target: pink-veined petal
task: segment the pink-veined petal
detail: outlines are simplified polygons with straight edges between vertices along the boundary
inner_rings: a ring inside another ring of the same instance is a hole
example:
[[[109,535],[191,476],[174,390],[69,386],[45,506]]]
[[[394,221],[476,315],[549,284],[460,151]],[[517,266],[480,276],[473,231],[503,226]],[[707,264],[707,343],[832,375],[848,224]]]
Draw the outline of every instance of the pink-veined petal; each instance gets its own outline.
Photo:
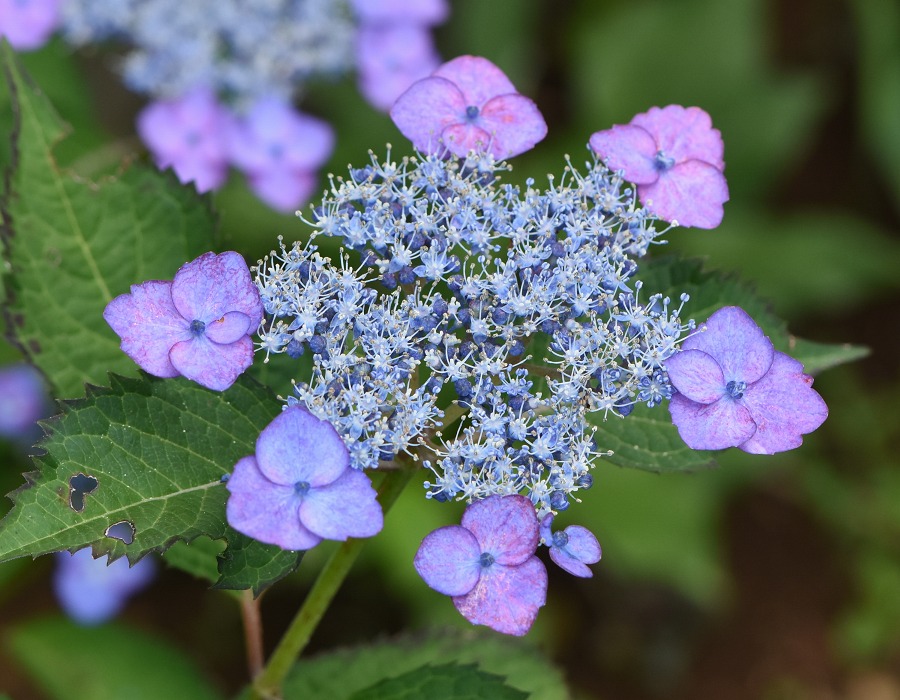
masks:
[[[648,112],[637,115],[631,120],[631,124],[644,128],[653,136],[658,149],[678,163],[694,159],[703,161],[722,171],[724,167],[723,155],[724,149],[721,133],[712,127],[712,120],[706,112],[698,107],[685,108],[679,105],[669,105],[663,108],[653,107]]]
[[[479,578],[482,568],[479,560],[481,552],[478,542],[469,530],[461,526],[453,525],[440,528],[428,534],[423,540],[414,558],[414,567],[428,586],[442,594],[454,596],[465,595],[473,589]]]
[[[205,334],[208,339],[219,344],[229,344],[235,342],[243,336],[254,330],[250,328],[250,318],[245,314],[238,311],[231,311],[219,318],[206,324],[205,330]]]
[[[725,382],[721,368],[714,358],[705,352],[698,350],[683,350],[667,358],[663,363],[668,374],[670,382],[677,390],[687,398],[698,403],[708,404],[721,398],[725,392]]]
[[[239,311],[249,316],[249,327],[255,329],[261,321],[263,309],[258,290],[251,277],[248,266],[241,255],[231,250],[220,254],[209,252],[182,266],[176,274],[172,284],[172,299],[180,314],[190,321],[197,319],[206,323],[217,320],[229,311]]]
[[[656,165],[657,146],[651,134],[639,126],[627,125],[615,125],[611,129],[595,132],[590,138],[589,142],[592,149],[612,171],[623,170],[625,179],[636,184],[649,184],[655,182],[660,175]]]
[[[383,512],[376,498],[376,493],[368,476],[359,470],[349,468],[335,481],[322,487],[312,488],[302,500],[300,508],[300,520],[309,530],[326,539],[343,541],[350,537],[360,538],[371,537],[380,532],[383,526]]]
[[[683,350],[699,350],[711,356],[721,368],[725,383],[731,381],[744,382],[748,385],[758,380],[768,372],[773,360],[775,351],[771,342],[752,318],[741,307],[731,306],[721,308],[711,315],[703,325],[706,329],[686,339],[682,345]]]
[[[320,542],[321,538],[309,531],[301,524],[298,511],[299,501],[292,486],[285,486],[274,484],[263,476],[254,457],[248,456],[238,461],[226,485],[230,493],[226,508],[227,522],[236,530],[261,542],[276,545],[288,550],[304,550],[312,548]]]
[[[263,474],[275,483],[292,486],[298,482],[305,482],[312,487],[320,487],[335,481],[350,467],[349,453],[344,442],[328,421],[318,419],[306,409],[297,404],[284,410],[261,432],[256,444],[256,456]]]
[[[464,157],[471,151],[485,152],[489,150],[493,153],[495,148],[491,135],[483,129],[468,123],[447,125],[441,133],[441,141],[448,151],[459,157]]]
[[[669,411],[681,437],[690,448],[697,450],[718,450],[738,446],[750,439],[756,430],[756,426],[748,409],[728,396],[710,404],[702,404],[691,401],[680,394],[675,394],[669,402]]]
[[[475,106],[481,108],[489,100],[494,97],[518,92],[506,75],[495,64],[483,57],[464,55],[442,64],[432,75],[451,81],[460,90],[463,100],[463,112],[467,106]]]
[[[638,193],[641,203],[663,221],[676,222],[682,226],[709,229],[716,228],[722,221],[724,214],[723,204],[729,199],[727,183],[723,174],[713,166],[698,160],[690,160],[676,165],[661,174],[655,182],[648,184],[638,184]]]
[[[486,102],[480,112],[478,122],[481,128],[493,136],[492,151],[495,158],[502,159],[513,157],[531,149],[547,135],[547,125],[537,106],[530,98],[517,94],[507,94],[494,97]]]
[[[230,387],[236,380],[253,362],[253,344],[251,338],[245,335],[237,341],[226,345],[217,344],[202,336],[176,343],[169,352],[169,360],[181,375],[205,387],[215,391],[223,391]]]
[[[173,345],[192,338],[188,322],[180,315],[174,305],[171,296],[171,281],[148,281],[131,287],[131,293],[118,296],[106,306],[103,315],[108,324],[121,337],[121,349],[148,373],[164,378],[178,376],[179,372],[170,361],[169,353]]]
[[[757,426],[757,431],[750,439],[739,446],[742,450],[757,454],[771,454],[795,448],[802,443],[802,435],[816,430],[827,418],[828,408],[821,396],[812,388],[812,377],[805,374],[801,363],[780,352],[776,352],[770,369],[764,377],[745,389],[743,400]]]
[[[474,534],[483,552],[491,554],[496,562],[505,565],[516,565],[526,560],[535,553],[539,540],[539,525],[533,505],[529,499],[519,495],[500,496],[495,495],[476,502],[467,507],[460,524]]]
[[[433,76],[415,82],[399,97],[390,109],[390,115],[396,126],[413,144],[419,150],[426,153],[439,153],[443,147],[440,141],[441,134],[447,125],[463,122],[466,106],[461,91],[451,82],[443,78]]]
[[[537,557],[533,556],[518,566],[504,566],[496,563],[483,570],[476,586],[468,593],[462,596],[453,597],[453,602],[461,614],[473,624],[484,625],[502,633],[518,636],[526,634],[532,626],[539,610],[546,602],[547,574],[544,564]]]

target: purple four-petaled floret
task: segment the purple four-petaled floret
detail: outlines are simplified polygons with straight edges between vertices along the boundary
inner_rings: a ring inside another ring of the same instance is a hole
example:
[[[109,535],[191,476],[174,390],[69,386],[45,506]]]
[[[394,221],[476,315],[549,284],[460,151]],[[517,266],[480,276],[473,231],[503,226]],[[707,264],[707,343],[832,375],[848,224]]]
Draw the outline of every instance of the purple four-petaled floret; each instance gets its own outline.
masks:
[[[540,536],[545,545],[548,546],[551,559],[559,566],[570,574],[584,578],[590,578],[594,574],[586,565],[600,562],[601,554],[601,548],[595,535],[586,528],[578,525],[571,525],[560,531],[552,531],[552,525],[554,516],[551,512],[542,519],[540,526]]]
[[[349,537],[371,537],[382,530],[383,514],[370,480],[363,472],[351,467],[349,453],[343,441],[331,424],[314,416],[304,407],[295,405],[287,408],[264,429],[257,440],[255,455],[240,459],[226,485],[230,494],[227,504],[227,521],[234,529],[261,542],[277,545],[287,550],[308,550],[325,539],[344,541]]]
[[[256,332],[263,315],[262,302],[245,261],[238,253],[229,251],[221,254],[206,253],[181,267],[172,281],[148,281],[131,287],[131,292],[115,297],[104,310],[104,319],[120,337],[122,350],[148,373],[165,378],[182,375],[212,390],[225,391],[253,362],[252,334]]]
[[[812,387],[813,378],[803,373],[803,364],[776,350],[769,339],[746,312],[737,307],[725,307],[714,313],[705,323],[705,331],[689,337],[682,345],[682,350],[667,359],[665,365],[670,382],[678,392],[671,400],[668,408],[684,442],[693,449],[714,450],[735,446],[749,453],[770,454],[795,448],[802,444],[802,435],[813,431],[823,423],[828,413],[826,403]]]
[[[545,566],[534,554],[540,539],[538,521],[531,500],[519,495],[495,495],[473,503],[466,510],[460,524],[439,528],[425,537],[415,557],[414,567],[429,586],[441,593],[452,596],[455,605],[461,614],[474,624],[486,625],[499,632],[519,636],[526,634],[546,600],[547,574]]]

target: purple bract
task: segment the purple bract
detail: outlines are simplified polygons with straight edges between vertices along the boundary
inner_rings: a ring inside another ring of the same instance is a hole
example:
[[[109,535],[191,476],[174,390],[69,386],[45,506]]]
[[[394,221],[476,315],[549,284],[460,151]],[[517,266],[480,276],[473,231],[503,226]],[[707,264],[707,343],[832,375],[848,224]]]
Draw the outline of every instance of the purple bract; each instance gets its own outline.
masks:
[[[60,0],[0,0],[0,37],[6,38],[14,49],[22,51],[34,50],[44,45],[59,23],[59,10]]]
[[[727,184],[724,175],[723,144],[720,132],[713,128],[709,115],[700,108],[670,105],[663,108],[656,107],[634,117],[628,125],[617,125],[607,130],[596,132],[590,137],[590,145],[611,170],[623,170],[625,179],[636,184],[638,195],[643,205],[661,219],[682,225],[703,228],[716,228],[723,218],[723,205],[729,197]]]
[[[40,373],[33,367],[24,363],[0,367],[0,436],[18,440],[26,440],[37,433],[36,421],[45,416],[49,407],[46,388]]]
[[[237,252],[226,252],[219,255],[209,252],[182,266],[171,281],[148,281],[131,287],[131,292],[117,297],[108,304],[104,312],[105,320],[121,338],[121,348],[144,370],[158,377],[184,376],[208,388],[221,391],[231,386],[240,374],[253,363],[253,345],[251,334],[256,332],[263,315],[262,303],[245,261]]]
[[[449,7],[446,0],[352,0],[351,4],[358,19],[363,26],[371,24],[393,25],[402,24],[414,24],[424,26],[439,24],[446,20],[449,13]]]
[[[554,515],[551,513],[544,517],[540,526],[540,535],[545,545],[549,547],[551,560],[570,574],[584,578],[589,578],[593,576],[593,572],[586,565],[596,563],[601,559],[601,548],[595,536],[587,528],[577,525],[571,525],[560,531],[552,532],[552,526]]]
[[[330,156],[334,143],[334,135],[330,126],[321,120],[299,113],[279,98],[263,98],[254,104],[244,118],[231,124],[228,130],[228,154],[232,163],[246,174],[251,188],[259,198],[277,210],[286,212],[295,210],[309,199],[315,189],[317,177],[316,171]]]
[[[487,150],[496,158],[510,158],[530,149],[547,134],[547,125],[533,101],[519,94],[504,73],[487,59],[473,56],[461,56],[442,65],[429,77],[416,82],[397,99],[390,111],[391,116],[400,131],[422,152],[438,153],[445,149],[456,156],[464,157],[472,150]]]
[[[312,548],[323,539],[345,540],[349,537],[371,537],[382,530],[383,514],[370,480],[364,473],[351,467],[349,453],[342,439],[328,422],[315,417],[306,408],[296,405],[287,408],[263,430],[256,442],[256,454],[239,460],[228,482],[227,521],[234,529],[262,542],[276,545],[288,550],[304,550]]]
[[[547,574],[545,566],[534,554],[539,541],[539,527],[533,504],[527,498],[517,495],[502,496],[496,495],[474,503],[466,509],[460,525],[439,528],[425,537],[415,557],[414,564],[419,574],[430,587],[453,598],[453,602],[461,614],[474,624],[486,625],[499,632],[519,636],[526,634],[546,600]]]
[[[199,88],[178,99],[151,103],[138,115],[137,130],[140,136],[152,153],[159,168],[172,167],[182,183],[193,181],[201,193],[220,187],[226,178],[228,169],[226,142],[226,132],[231,116],[217,101],[211,90]]]
[[[705,323],[705,331],[691,336],[683,343],[681,351],[664,361],[671,385],[679,392],[672,397],[669,406],[672,419],[685,443],[693,449],[714,450],[735,446],[749,453],[770,454],[795,448],[802,443],[802,435],[813,431],[823,423],[828,412],[825,402],[812,387],[813,378],[803,373],[802,364],[782,352],[775,351],[771,342],[748,314],[738,307],[725,307],[714,313]]]

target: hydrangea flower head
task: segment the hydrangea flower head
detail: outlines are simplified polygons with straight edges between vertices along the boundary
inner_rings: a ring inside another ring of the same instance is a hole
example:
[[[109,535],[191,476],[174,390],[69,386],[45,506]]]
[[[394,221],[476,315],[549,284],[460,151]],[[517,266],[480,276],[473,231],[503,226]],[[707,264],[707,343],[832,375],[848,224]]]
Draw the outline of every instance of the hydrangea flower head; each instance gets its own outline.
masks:
[[[452,596],[455,605],[462,615],[474,624],[486,625],[499,632],[520,636],[528,631],[546,600],[547,572],[542,562],[534,555],[539,539],[539,524],[531,500],[519,495],[504,496],[492,496],[472,504],[466,509],[460,525],[442,527],[426,536],[415,557],[414,564],[417,571],[429,586],[441,593]]]
[[[664,361],[671,385],[679,392],[671,398],[669,409],[673,420],[686,444],[693,449],[715,450],[735,446],[749,453],[770,454],[795,448],[802,443],[802,435],[813,431],[823,423],[828,412],[825,402],[812,387],[812,378],[803,373],[802,364],[785,354],[774,350],[771,342],[748,314],[738,307],[725,307],[714,313],[705,323],[705,331],[691,336],[683,343],[682,350]]]
[[[500,69],[485,58],[465,55],[443,64],[429,77],[418,81],[399,97],[390,111],[392,119],[403,134],[422,152],[435,153],[444,149],[462,158],[472,150],[488,151],[496,158],[509,158],[529,150],[547,135],[547,126],[535,103],[530,99],[517,93],[514,86]]]
[[[352,468],[348,448],[330,423],[317,418],[304,408],[295,405],[287,408],[264,429],[257,440],[255,455],[241,458],[226,484],[230,494],[227,504],[227,520],[233,528],[257,540],[289,550],[304,550],[312,548],[324,539],[345,540],[349,537],[371,537],[382,530],[383,514],[370,480],[362,471]]]
[[[42,47],[56,28],[60,19],[59,12],[60,0],[0,0],[0,37],[6,38],[14,49],[24,51],[33,50]]]
[[[73,620],[83,625],[93,625],[102,623],[118,614],[130,597],[150,584],[156,572],[155,562],[147,556],[131,566],[125,556],[110,563],[106,558],[94,559],[89,547],[73,553],[61,552],[57,555],[57,564],[53,577],[54,592],[62,608]]]
[[[601,559],[601,549],[596,536],[583,526],[571,525],[560,531],[552,531],[552,524],[554,516],[551,512],[542,519],[540,527],[540,536],[545,545],[549,547],[551,560],[570,574],[584,578],[589,578],[593,576],[593,572],[586,565],[596,563]]]
[[[15,439],[27,439],[36,429],[36,422],[46,414],[47,404],[47,393],[42,378],[36,369],[26,364],[15,364],[0,368],[0,436]]]
[[[121,339],[121,348],[144,370],[158,377],[184,376],[210,389],[222,391],[231,386],[240,374],[253,363],[253,345],[250,335],[256,332],[263,315],[262,303],[245,261],[237,252],[217,254],[209,252],[182,266],[171,281],[148,281],[131,287],[131,292],[117,297],[108,304],[103,317]]]
[[[228,131],[228,147],[230,160],[247,175],[250,186],[259,198],[277,210],[288,212],[294,210],[308,200],[316,185],[316,171],[330,156],[334,143],[334,134],[330,126],[321,120],[299,113],[280,98],[269,97],[258,100],[242,119],[232,124]]]
[[[677,221],[680,225],[714,229],[723,219],[723,204],[730,198],[724,174],[723,144],[720,132],[713,128],[709,115],[700,108],[671,105],[663,108],[656,107],[634,117],[628,125],[616,125],[610,129],[594,133],[590,139],[590,145],[612,170],[622,170],[626,179],[638,185],[638,194],[643,205],[664,221]]]
[[[137,122],[138,133],[152,153],[159,168],[172,167],[182,183],[193,181],[200,193],[219,188],[226,178],[228,166],[225,131],[231,115],[218,103],[211,90],[198,88],[177,99],[153,102],[139,114]]]

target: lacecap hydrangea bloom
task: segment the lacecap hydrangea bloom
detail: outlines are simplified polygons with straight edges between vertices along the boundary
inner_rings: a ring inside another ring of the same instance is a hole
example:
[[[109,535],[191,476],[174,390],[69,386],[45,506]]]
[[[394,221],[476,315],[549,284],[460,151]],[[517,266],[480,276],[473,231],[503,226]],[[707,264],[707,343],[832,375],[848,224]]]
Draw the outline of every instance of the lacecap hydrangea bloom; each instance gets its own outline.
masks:
[[[104,312],[104,319],[120,337],[122,350],[144,370],[158,377],[184,376],[208,388],[219,391],[227,389],[253,362],[253,343],[251,337],[261,322],[263,309],[259,295],[244,259],[234,251],[218,254],[209,252],[179,268],[173,281],[148,281],[131,287],[130,293],[118,296],[109,303]]]

